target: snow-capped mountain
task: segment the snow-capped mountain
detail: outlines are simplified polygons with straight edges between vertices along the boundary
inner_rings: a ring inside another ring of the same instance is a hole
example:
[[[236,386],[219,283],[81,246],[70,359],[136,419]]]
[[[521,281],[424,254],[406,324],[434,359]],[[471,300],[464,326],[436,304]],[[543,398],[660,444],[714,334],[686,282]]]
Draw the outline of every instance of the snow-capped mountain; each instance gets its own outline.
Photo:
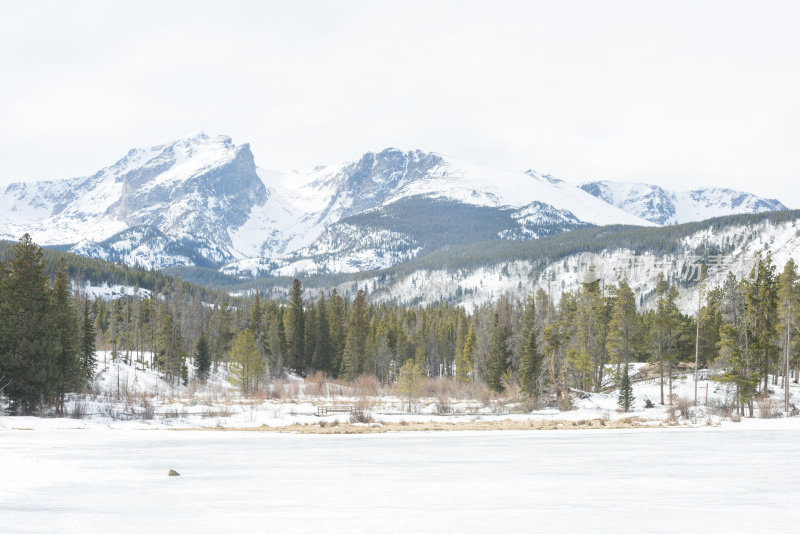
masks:
[[[230,260],[234,255],[229,229],[239,227],[247,221],[251,207],[264,204],[268,199],[267,191],[257,174],[252,152],[247,144],[237,146],[226,136],[210,137],[202,132],[183,137],[169,144],[131,150],[122,159],[90,176],[65,180],[10,184],[0,196],[0,209],[5,216],[4,233],[18,236],[27,231],[42,245],[75,244],[75,252],[120,260],[131,264],[143,261],[146,266],[162,266],[176,264],[196,264],[196,256],[214,264]],[[190,246],[176,255],[168,252],[180,243]]]
[[[440,246],[467,241],[506,239],[531,239],[584,226],[617,223],[640,225],[652,224],[597,199],[575,186],[533,171],[515,172],[500,171],[426,152],[391,149],[366,154],[353,161],[317,167],[306,173],[282,173],[257,168],[248,144],[235,145],[228,136],[207,136],[202,132],[183,137],[171,143],[129,151],[122,159],[90,176],[65,180],[10,184],[0,196],[0,234],[13,240],[26,231],[40,244],[67,246],[75,253],[154,268],[196,265],[222,267],[229,273],[293,274],[299,272],[349,272],[392,266]]]
[[[583,190],[631,214],[661,225],[669,225],[702,220],[725,215],[785,210],[786,206],[777,200],[761,198],[749,193],[722,188],[704,188],[682,192],[670,191],[655,185],[629,182],[595,181],[581,185]]]
[[[492,169],[418,150],[406,151],[391,148],[375,153],[370,152],[351,162],[316,168],[306,175],[295,173],[289,175],[265,171],[259,172],[289,214],[294,211],[296,222],[275,233],[283,238],[263,245],[260,250],[274,253],[238,260],[224,267],[227,274],[256,273],[288,276],[299,273],[352,272],[382,268],[402,262],[437,247],[468,241],[473,242],[500,239],[531,239],[584,226],[617,223],[639,225],[652,224],[598,200],[571,184],[533,171],[509,172]]]
[[[776,205],[749,195],[714,189],[682,195],[647,186],[625,187],[607,183],[587,184],[582,188],[533,170],[518,172],[499,170],[420,150],[403,151],[393,148],[367,153],[354,160],[300,172],[276,172],[257,167],[248,144],[236,145],[228,136],[209,136],[201,131],[162,145],[131,150],[122,159],[90,176],[64,180],[10,184],[0,195],[0,237],[16,239],[26,231],[40,244],[58,246],[79,254],[146,267],[195,266],[212,267],[236,276],[285,276],[361,272],[388,268],[453,247],[473,246],[479,255],[482,243],[530,240],[594,226],[617,225],[654,226],[692,218],[705,218],[732,210],[759,211]]]

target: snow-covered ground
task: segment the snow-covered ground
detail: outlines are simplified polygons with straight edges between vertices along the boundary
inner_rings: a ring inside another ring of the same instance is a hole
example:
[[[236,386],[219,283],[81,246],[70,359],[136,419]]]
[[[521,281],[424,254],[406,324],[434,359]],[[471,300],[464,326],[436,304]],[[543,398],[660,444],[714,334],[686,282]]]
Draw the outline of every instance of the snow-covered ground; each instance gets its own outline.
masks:
[[[679,532],[794,532],[800,522],[800,476],[796,468],[798,425],[790,430],[731,426],[721,428],[515,432],[398,433],[354,436],[331,436],[245,432],[101,430],[93,431],[0,431],[0,533],[187,532]],[[181,477],[167,477],[170,468],[179,472]]]
[[[561,411],[554,407],[533,410],[511,393],[502,398],[490,397],[485,388],[470,398],[468,390],[451,391],[444,387],[439,394],[424,393],[410,401],[399,396],[395,389],[372,383],[350,385],[292,376],[266,384],[264,390],[255,396],[243,397],[230,381],[226,369],[221,365],[205,384],[195,383],[190,370],[188,385],[164,379],[162,375],[150,369],[150,354],[137,355],[130,353],[125,364],[123,352],[115,362],[108,352],[100,352],[98,361],[98,372],[91,394],[71,397],[66,405],[67,417],[34,417],[0,416],[0,431],[11,429],[138,428],[163,429],[283,427],[293,425],[313,425],[350,422],[350,413],[340,413],[319,417],[317,413],[320,406],[345,405],[364,411],[374,424],[439,422],[460,423],[515,421],[614,421],[631,418],[652,426],[677,422],[684,425],[733,424],[724,408],[733,404],[733,391],[723,384],[701,378],[697,383],[698,406],[694,407],[694,382],[692,374],[675,374],[673,381],[673,406],[669,407],[669,386],[665,383],[665,405],[660,405],[660,383],[656,377],[634,382],[634,409],[626,414],[618,410],[618,391],[612,390],[602,393],[574,392],[571,410]],[[783,417],[783,388],[781,379],[772,387],[771,407],[775,417]],[[790,404],[800,408],[800,385],[790,381]],[[777,419],[778,426],[795,421],[800,429],[800,417]],[[633,371],[637,372],[646,364],[632,364]],[[648,398],[655,406],[651,408],[644,407]],[[756,417],[763,415],[756,404]]]
[[[405,402],[389,390],[371,396],[350,386],[291,377],[274,383],[259,398],[244,398],[235,391],[222,367],[206,385],[169,383],[142,363],[113,362],[103,352],[92,396],[71,400],[66,409],[74,413],[76,403],[85,410],[84,418],[0,416],[0,533],[35,532],[234,532],[257,531],[318,532],[548,532],[552,531],[631,532],[759,532],[765,527],[791,533],[800,522],[800,473],[796,468],[800,417],[732,421],[704,404],[707,386],[710,406],[727,400],[726,388],[703,380],[698,383],[699,409],[676,425],[664,422],[671,416],[668,407],[643,408],[645,397],[659,403],[658,380],[635,382],[635,412],[618,413],[616,392],[578,395],[571,411],[543,410],[527,411],[512,399],[470,399],[442,396],[416,399],[409,414]],[[317,405],[356,404],[371,412],[374,424],[388,428],[391,423],[527,420],[580,421],[637,417],[646,428],[538,431],[389,432],[380,434],[334,435],[236,430],[266,427],[321,428],[320,423],[348,422],[349,414],[316,417]],[[674,380],[675,399],[693,399],[694,385],[690,374]],[[792,383],[792,403],[800,402],[800,387]],[[781,396],[780,384],[772,392],[776,403]],[[450,415],[439,415],[444,402]],[[170,468],[182,476],[167,477]]]

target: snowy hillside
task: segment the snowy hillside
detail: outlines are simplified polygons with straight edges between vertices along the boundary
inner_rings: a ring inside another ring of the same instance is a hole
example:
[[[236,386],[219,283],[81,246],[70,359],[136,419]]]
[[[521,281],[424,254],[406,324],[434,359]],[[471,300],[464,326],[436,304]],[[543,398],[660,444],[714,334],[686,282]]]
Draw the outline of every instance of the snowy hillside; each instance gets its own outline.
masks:
[[[452,247],[429,258],[417,258],[400,267],[366,275],[354,274],[349,280],[336,282],[340,294],[353,294],[358,287],[367,289],[372,300],[424,305],[444,299],[470,308],[497,299],[507,291],[520,298],[541,288],[550,291],[557,299],[561,291],[579,288],[589,275],[602,279],[604,284],[614,284],[623,278],[628,280],[641,306],[649,307],[653,300],[656,276],[659,272],[678,285],[682,311],[692,314],[696,311],[698,275],[701,263],[708,267],[708,287],[719,286],[730,271],[740,277],[749,274],[756,251],[770,252],[780,272],[789,257],[800,263],[800,211],[735,217],[675,227],[642,229],[638,235],[625,229],[590,228],[571,232],[566,237],[558,236],[546,237],[530,244],[499,242],[495,245]],[[303,281],[310,296],[329,286],[329,279],[310,277]],[[272,285],[268,289],[274,297],[282,298],[289,286]]]
[[[705,188],[682,192],[670,191],[656,185],[628,182],[597,181],[584,184],[580,187],[592,195],[629,213],[660,225],[668,225],[703,220],[714,217],[736,214],[786,210],[786,206],[777,200],[761,198],[749,193],[722,188]]]

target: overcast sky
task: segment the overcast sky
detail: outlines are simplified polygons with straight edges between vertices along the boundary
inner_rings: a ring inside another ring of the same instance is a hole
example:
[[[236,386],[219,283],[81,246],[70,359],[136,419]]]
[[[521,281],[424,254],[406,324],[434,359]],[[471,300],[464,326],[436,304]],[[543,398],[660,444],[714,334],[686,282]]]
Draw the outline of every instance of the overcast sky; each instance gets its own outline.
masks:
[[[131,147],[157,145],[195,130],[229,134],[236,143],[250,142],[259,166],[287,170],[357,158],[362,152],[391,146],[428,150],[504,169],[538,169],[576,183],[597,179],[644,181],[682,190],[704,185],[735,187],[778,198],[791,207],[800,207],[800,2],[555,1],[547,2],[235,2],[4,2],[0,21],[0,182],[87,175],[119,159]]]

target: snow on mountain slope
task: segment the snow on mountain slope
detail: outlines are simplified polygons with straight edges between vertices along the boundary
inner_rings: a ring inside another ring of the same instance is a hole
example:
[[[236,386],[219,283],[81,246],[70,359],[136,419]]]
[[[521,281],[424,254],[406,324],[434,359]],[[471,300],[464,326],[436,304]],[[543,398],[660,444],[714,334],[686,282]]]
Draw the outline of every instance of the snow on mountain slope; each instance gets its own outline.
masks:
[[[502,171],[420,150],[404,151],[392,148],[365,154],[355,160],[311,169],[307,172],[279,172],[257,168],[248,144],[235,145],[228,136],[209,136],[201,132],[188,135],[167,144],[131,150],[120,161],[90,176],[56,181],[10,184],[0,195],[0,237],[15,239],[26,232],[43,245],[72,245],[72,252],[148,267],[194,266],[217,267],[230,274],[293,275],[303,273],[353,272],[394,266],[442,247],[502,239],[528,240],[592,225],[621,224],[647,226],[713,216],[737,210],[761,211],[782,204],[727,190],[706,190],[680,194],[645,185],[599,182],[579,187],[531,170],[524,172]]]
[[[764,199],[749,193],[722,188],[705,188],[684,192],[669,191],[658,186],[648,184],[628,182],[596,181],[583,184],[581,188],[592,195],[629,213],[660,225],[669,225],[702,220],[720,216],[745,213],[786,210],[786,206],[774,199]]]
[[[574,185],[533,171],[519,172],[502,171],[418,150],[405,152],[393,148],[389,148],[377,153],[367,153],[357,161],[316,169],[299,189],[299,198],[325,199],[323,209],[309,209],[312,221],[326,223],[381,206],[385,206],[403,198],[416,197],[441,198],[478,206],[521,208],[533,202],[538,202],[571,212],[581,221],[597,225],[612,224],[653,225],[648,222],[607,205]]]
[[[386,200],[387,204],[405,196],[423,195],[438,198],[447,198],[465,203],[486,206],[520,208],[533,202],[547,204],[557,209],[568,210],[582,221],[597,225],[624,224],[647,226],[653,225],[638,217],[617,209],[609,210],[607,203],[599,201],[572,184],[529,170],[523,173],[500,171],[458,160],[443,160],[425,178],[403,185],[396,193]]]
[[[452,236],[460,231],[445,221],[425,219],[433,209],[460,211],[466,225],[478,223],[480,218],[502,218],[505,211],[517,210],[495,234],[481,239],[530,239],[590,224],[626,224],[648,226],[652,224],[597,199],[574,185],[530,171],[522,172],[500,171],[418,150],[405,151],[389,148],[376,153],[368,152],[357,160],[313,169],[307,174],[258,171],[268,188],[281,202],[283,213],[291,214],[282,220],[268,220],[276,230],[269,243],[261,247],[261,251],[277,253],[260,262],[247,258],[229,264],[224,269],[227,273],[250,272],[257,268],[264,274],[291,275],[291,265],[298,266],[296,272],[350,272],[358,267],[375,268],[401,263],[409,259],[409,249],[415,254],[431,248],[434,242],[443,245],[441,234]],[[462,206],[473,206],[482,210],[462,210]],[[365,241],[363,234],[370,232],[376,234]],[[392,250],[398,244],[403,244],[403,251]],[[342,221],[348,222],[345,226],[336,227]],[[434,207],[431,200],[442,201]],[[368,243],[367,250],[357,249]],[[395,209],[402,202],[403,209]]]
[[[614,284],[623,278],[629,282],[639,302],[647,308],[653,304],[656,275],[663,272],[669,281],[678,283],[680,308],[691,315],[696,311],[698,274],[701,262],[708,266],[707,287],[720,286],[730,271],[740,278],[747,276],[754,264],[754,256],[757,251],[770,252],[779,273],[789,258],[800,263],[800,219],[796,219],[775,223],[766,220],[754,225],[734,224],[721,229],[710,226],[679,240],[681,253],[660,254],[642,250],[617,249],[605,250],[597,254],[585,252],[568,255],[545,264],[523,260],[490,262],[482,266],[458,269],[421,269],[394,277],[372,278],[358,281],[360,287],[376,287],[370,297],[377,301],[393,301],[423,305],[446,299],[471,308],[498,298],[507,291],[523,298],[524,292],[532,293],[541,288],[550,291],[556,299],[563,290],[579,289],[592,268],[592,276],[603,280],[604,284]],[[721,252],[703,257],[697,254],[699,250],[712,250]],[[340,289],[344,294],[352,284],[343,284]]]
[[[237,146],[226,136],[211,137],[200,132],[185,136],[169,144],[131,150],[118,162],[88,177],[54,181],[10,184],[0,195],[0,211],[6,216],[3,233],[18,236],[27,231],[39,243],[45,245],[81,243],[74,251],[82,254],[91,250],[99,258],[112,253],[111,249],[127,258],[148,261],[142,265],[157,268],[187,262],[183,260],[174,262],[168,257],[157,258],[159,250],[146,250],[141,242],[131,242],[132,234],[127,234],[123,242],[101,243],[128,229],[149,226],[161,233],[166,241],[177,243],[190,241],[204,243],[211,252],[205,258],[212,263],[228,262],[235,254],[229,230],[241,227],[248,220],[251,209],[267,202],[267,191],[256,173],[253,156],[247,144]],[[135,254],[124,254],[138,248],[142,250]]]

